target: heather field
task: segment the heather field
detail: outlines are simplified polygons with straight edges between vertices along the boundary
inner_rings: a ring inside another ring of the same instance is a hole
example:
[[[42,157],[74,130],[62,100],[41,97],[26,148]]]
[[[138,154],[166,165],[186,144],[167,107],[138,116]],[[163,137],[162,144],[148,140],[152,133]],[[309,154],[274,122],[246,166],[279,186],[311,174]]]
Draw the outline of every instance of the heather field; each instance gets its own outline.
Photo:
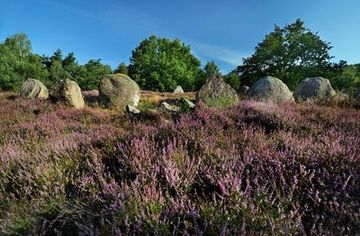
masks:
[[[360,233],[360,111],[356,109],[321,106],[310,104],[284,104],[278,105],[243,101],[235,107],[223,109],[210,109],[199,106],[194,111],[181,114],[157,113],[150,110],[134,115],[121,115],[111,111],[94,108],[77,110],[46,101],[26,100],[12,97],[8,94],[0,94],[0,234],[43,235],[110,235],[131,234],[180,235],[187,234],[224,235],[233,234],[294,235],[298,234],[353,235]]]

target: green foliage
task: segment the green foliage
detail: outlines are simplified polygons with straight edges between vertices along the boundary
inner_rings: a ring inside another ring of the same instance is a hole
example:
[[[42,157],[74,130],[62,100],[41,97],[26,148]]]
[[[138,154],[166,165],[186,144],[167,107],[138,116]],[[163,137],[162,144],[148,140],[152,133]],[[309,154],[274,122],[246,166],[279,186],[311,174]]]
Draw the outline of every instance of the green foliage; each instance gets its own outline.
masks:
[[[84,65],[80,67],[79,72],[75,78],[74,78],[78,83],[81,88],[85,90],[93,89],[97,89],[98,84],[103,76],[108,75],[106,74],[111,74],[112,71],[110,66],[102,64],[100,60],[100,59],[95,60],[91,59]]]
[[[294,89],[301,80],[307,77],[321,76],[331,78],[342,73],[342,63],[336,64],[329,62],[333,57],[329,55],[329,51],[332,47],[329,43],[320,39],[319,35],[304,27],[304,22],[299,19],[294,23],[281,28],[276,25],[274,31],[267,35],[263,41],[256,46],[255,52],[252,56],[243,59],[243,64],[237,68],[237,73],[241,75],[241,80],[246,84],[252,84],[261,77],[267,75],[271,75],[277,77],[286,83],[290,89]]]
[[[115,69],[113,73],[115,74],[119,73],[123,74],[128,75],[128,67],[125,63],[121,62],[123,63],[120,63],[116,69]]]
[[[208,78],[214,76],[221,75],[219,67],[212,61],[209,62],[208,61],[204,68],[205,77]]]
[[[204,99],[205,104],[209,107],[215,107],[224,108],[233,106],[234,102],[234,98],[229,96],[230,97],[223,96],[225,97],[213,98],[209,98],[205,100]]]
[[[40,56],[31,53],[31,43],[24,33],[20,33],[9,37],[4,41],[5,42],[0,44],[0,90],[13,90],[17,91],[21,86],[25,78],[32,78],[41,80],[47,73],[42,63],[42,59]]]
[[[225,76],[224,77],[224,81],[230,85],[234,90],[238,91],[240,86],[240,79],[238,75],[234,72],[231,72]]]
[[[200,74],[200,61],[191,54],[190,47],[186,45],[177,39],[173,40],[152,36],[140,43],[140,45],[132,52],[131,63],[129,66],[129,76],[136,81],[142,89],[165,91],[172,91],[179,85],[183,87],[187,91],[195,89],[196,84],[196,80]]]
[[[102,76],[112,73],[110,66],[102,64],[99,59],[97,60],[90,60],[84,65],[79,65],[74,54],[75,53],[70,53],[64,58],[60,49],[56,50],[51,57],[41,56],[31,53],[31,43],[25,34],[20,33],[9,37],[2,43],[0,43],[0,90],[7,90],[18,91],[25,80],[29,78],[37,79],[43,82],[47,87],[51,87],[56,81],[66,78],[70,78],[76,81],[82,89],[95,89]]]
[[[147,110],[149,110],[156,109],[156,105],[154,104],[155,103],[148,100],[142,99],[139,104],[138,109],[142,111]]]
[[[46,85],[49,86],[50,86],[53,84],[57,81],[65,78],[67,74],[66,73],[62,66],[61,61],[54,60],[56,61],[52,62],[51,66],[49,69],[49,75],[46,81]]]
[[[207,78],[209,78],[213,76],[221,76],[220,70],[218,66],[212,61],[208,61],[201,72],[201,76],[199,76],[199,78],[196,83],[196,88],[197,90],[200,89],[205,82]]]
[[[4,44],[12,53],[12,54],[17,56],[20,61],[24,61],[28,55],[29,56],[31,53],[32,47],[30,41],[24,33],[19,33],[9,37],[5,40]]]
[[[348,65],[344,66],[344,68],[342,74],[333,78],[332,78],[331,82],[333,87],[337,90],[352,94],[360,84],[360,64],[355,64],[357,65]]]
[[[17,75],[15,71],[17,66],[17,61],[10,49],[8,48],[3,44],[1,44],[0,47],[0,90],[10,90],[15,88],[16,84],[21,83],[20,80],[19,75]]]

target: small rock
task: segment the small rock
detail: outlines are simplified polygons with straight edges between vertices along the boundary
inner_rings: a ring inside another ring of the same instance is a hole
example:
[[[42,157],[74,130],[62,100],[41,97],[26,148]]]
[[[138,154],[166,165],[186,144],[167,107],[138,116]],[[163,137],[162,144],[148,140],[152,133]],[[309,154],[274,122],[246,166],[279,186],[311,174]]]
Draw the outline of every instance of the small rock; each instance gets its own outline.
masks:
[[[127,105],[126,107],[126,111],[131,114],[139,114],[140,112],[141,111],[136,108],[130,105]]]
[[[162,102],[161,105],[163,108],[169,111],[173,112],[177,112],[181,111],[181,108],[177,106],[173,105],[170,105],[170,104],[166,102]]]
[[[192,102],[189,100],[185,98],[181,98],[182,108],[184,110],[189,110],[194,109],[196,105]]]
[[[173,93],[178,94],[183,94],[184,92],[184,91],[181,86],[177,86]]]

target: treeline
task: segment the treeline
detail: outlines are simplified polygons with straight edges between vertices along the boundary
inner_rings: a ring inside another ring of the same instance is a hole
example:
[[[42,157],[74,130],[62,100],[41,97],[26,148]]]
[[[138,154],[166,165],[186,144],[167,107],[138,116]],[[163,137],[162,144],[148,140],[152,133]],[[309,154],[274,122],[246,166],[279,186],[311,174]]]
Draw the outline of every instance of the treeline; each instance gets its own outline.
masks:
[[[25,79],[30,78],[38,79],[50,87],[55,81],[66,78],[76,81],[83,90],[96,89],[102,76],[112,73],[120,73],[127,74],[139,84],[142,89],[158,91],[172,91],[180,84],[187,92],[199,89],[207,77],[214,75],[221,75],[219,68],[214,62],[208,62],[202,69],[200,61],[192,53],[190,47],[177,39],[173,40],[152,36],[140,42],[139,46],[133,50],[130,60],[130,65],[121,62],[113,72],[109,65],[102,64],[100,59],[92,59],[83,65],[79,65],[73,52],[63,56],[60,49],[56,51],[50,56],[41,56],[32,52],[31,43],[25,34],[20,33],[9,37],[0,46],[0,90],[18,90]],[[300,19],[293,23],[283,27],[275,26],[274,31],[265,36],[265,39],[256,46],[254,54],[247,58],[243,58],[242,63],[231,72],[223,76],[225,81],[231,85],[237,91],[241,85],[251,85],[260,78],[267,75],[275,76],[287,84],[290,89],[294,89],[301,80],[308,77],[322,76],[328,78],[336,90],[351,93],[360,85],[360,64],[354,65],[347,65],[346,61],[333,62],[333,58],[330,54],[331,46],[329,42],[321,40],[318,34],[304,27],[304,23]]]
[[[41,80],[45,85],[50,86],[56,81],[67,77],[74,80],[84,89],[95,89],[99,80],[103,75],[112,73],[111,67],[101,63],[100,59],[95,60],[93,59],[89,60],[86,64],[82,65],[79,64],[76,59],[74,53],[63,56],[60,49],[56,50],[51,56],[41,56],[32,52],[31,42],[23,32],[9,37],[0,45],[0,90],[18,90],[25,79],[30,78]]]

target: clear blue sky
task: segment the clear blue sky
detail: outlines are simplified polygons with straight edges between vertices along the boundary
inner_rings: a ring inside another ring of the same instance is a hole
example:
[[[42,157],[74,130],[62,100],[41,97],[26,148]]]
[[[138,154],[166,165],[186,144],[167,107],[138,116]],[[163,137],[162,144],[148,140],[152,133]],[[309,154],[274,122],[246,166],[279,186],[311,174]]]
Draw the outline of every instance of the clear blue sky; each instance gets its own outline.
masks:
[[[254,0],[184,0],[180,1],[158,0],[130,0],[126,1],[116,0],[1,0],[0,17],[0,40],[3,41],[8,36],[18,32],[25,32],[32,42],[33,52],[41,54],[50,55],[58,48],[62,49],[64,55],[73,51],[81,64],[92,58],[101,58],[103,62],[109,64],[114,67],[121,62],[129,63],[131,52],[139,43],[143,39],[153,34],[170,38],[178,38],[190,45],[193,52],[204,64],[210,60],[215,61],[225,73],[241,63],[241,58],[252,54],[257,43],[261,41],[265,35],[273,30],[274,24],[281,25],[294,22],[298,18],[304,20],[307,27],[318,32],[323,39],[332,43],[334,47],[332,53],[336,60],[344,59],[351,63],[360,63],[360,0]]]

